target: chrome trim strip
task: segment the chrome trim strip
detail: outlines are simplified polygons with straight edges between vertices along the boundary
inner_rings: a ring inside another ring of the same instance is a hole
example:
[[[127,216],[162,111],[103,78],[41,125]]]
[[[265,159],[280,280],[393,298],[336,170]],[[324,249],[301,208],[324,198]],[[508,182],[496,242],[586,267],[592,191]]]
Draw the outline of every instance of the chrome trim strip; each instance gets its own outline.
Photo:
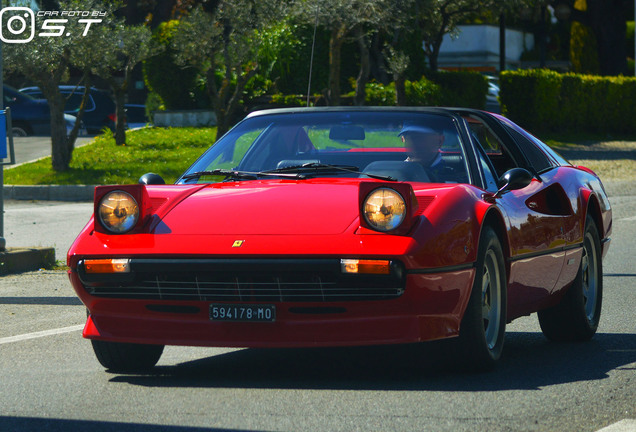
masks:
[[[444,273],[461,271],[471,269],[475,267],[475,263],[470,263],[450,266],[422,269],[410,269],[405,272],[408,274],[425,274]]]
[[[513,257],[508,257],[508,262],[510,263],[527,259],[535,258],[540,256],[549,255],[555,253],[565,252],[583,247],[583,243],[578,243],[570,245],[539,252],[533,252],[520,255]]]

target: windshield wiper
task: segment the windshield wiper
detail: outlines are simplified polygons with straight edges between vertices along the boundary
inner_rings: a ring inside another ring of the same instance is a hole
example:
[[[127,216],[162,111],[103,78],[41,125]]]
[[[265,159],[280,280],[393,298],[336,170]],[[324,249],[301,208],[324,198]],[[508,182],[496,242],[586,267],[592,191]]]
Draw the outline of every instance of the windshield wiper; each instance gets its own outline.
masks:
[[[305,171],[326,172],[334,172],[341,171],[364,175],[371,178],[387,181],[397,181],[397,179],[390,176],[386,176],[361,172],[357,166],[328,164],[316,162],[310,162],[304,164],[285,167],[267,171],[265,173],[278,173],[294,171],[300,171],[307,172]]]
[[[298,171],[317,171],[323,172],[336,171],[342,171],[354,173],[359,173],[359,167],[355,166],[347,165],[339,165],[327,164],[316,162],[310,162],[308,163],[278,168],[276,169],[265,171],[265,173],[280,173]]]
[[[365,172],[361,173],[361,174],[366,176],[370,178],[386,181],[397,182],[398,180],[399,179],[390,176],[386,176],[368,173],[363,173]]]
[[[222,169],[214,169],[216,170],[203,171],[199,171],[184,175],[182,178],[184,180],[188,180],[198,178],[205,176],[216,176],[221,175],[232,178],[239,179],[258,179],[254,174],[239,171]]]
[[[387,181],[397,181],[394,177],[359,172],[359,167],[347,165],[335,165],[312,162],[300,165],[286,167],[260,172],[252,172],[223,169],[219,169],[204,171],[199,171],[184,175],[181,179],[188,180],[198,178],[205,176],[217,176],[222,175],[226,178],[242,180],[244,179],[255,180],[261,177],[282,177],[298,179],[307,179],[306,175],[307,171],[322,172],[334,172],[341,171],[364,175],[371,178]]]
[[[255,180],[262,176],[267,176],[286,177],[300,179],[304,179],[305,176],[298,174],[271,174],[267,172],[251,172],[234,170],[220,169],[214,169],[216,170],[204,171],[199,171],[184,175],[181,179],[188,180],[205,176],[217,176],[221,175],[233,179],[244,179]]]
[[[326,164],[318,162],[309,162],[304,164],[288,166],[266,171],[263,172],[270,173],[277,173],[293,171],[302,171],[306,170],[317,171],[342,171],[358,173],[360,168],[356,166],[344,165],[340,165]]]

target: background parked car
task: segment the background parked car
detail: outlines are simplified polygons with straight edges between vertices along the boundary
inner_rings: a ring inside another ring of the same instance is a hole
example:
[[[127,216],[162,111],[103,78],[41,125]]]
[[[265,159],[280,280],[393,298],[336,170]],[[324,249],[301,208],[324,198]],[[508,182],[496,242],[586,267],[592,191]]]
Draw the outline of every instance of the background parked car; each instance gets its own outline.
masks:
[[[499,101],[499,93],[500,89],[499,84],[499,79],[496,77],[488,76],[488,92],[486,98],[486,110],[491,112],[500,113],[501,109]]]
[[[83,114],[82,120],[89,134],[97,134],[101,132],[104,127],[115,130],[116,108],[115,103],[107,91],[94,88],[90,88],[87,105]],[[74,115],[79,109],[85,88],[84,86],[63,85],[59,87],[61,92],[67,99],[65,107],[65,112],[69,114]],[[42,91],[37,87],[27,87],[20,89],[20,92],[27,94],[35,98],[44,98]]]
[[[50,123],[50,109],[48,103],[45,99],[36,99],[26,94],[22,93],[10,86],[4,84],[3,89],[3,108],[8,106],[11,110],[13,136],[20,137],[34,135],[40,135],[49,136],[51,132]],[[69,114],[64,114],[65,122],[68,134],[72,130],[76,121],[76,117]],[[86,128],[81,128],[79,135],[86,135]]]

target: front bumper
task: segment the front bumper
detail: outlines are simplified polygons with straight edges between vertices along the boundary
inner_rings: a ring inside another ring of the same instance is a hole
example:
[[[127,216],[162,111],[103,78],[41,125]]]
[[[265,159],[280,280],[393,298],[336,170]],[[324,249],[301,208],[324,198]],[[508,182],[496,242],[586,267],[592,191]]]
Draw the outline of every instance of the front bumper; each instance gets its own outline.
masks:
[[[121,281],[97,280],[83,273],[81,264],[69,272],[71,283],[90,313],[84,332],[86,338],[117,342],[197,346],[240,347],[288,347],[343,346],[402,343],[440,339],[457,335],[462,316],[467,304],[475,273],[472,267],[419,271],[408,271],[398,265],[387,278],[358,278],[354,281],[333,280],[333,260],[304,260],[303,273],[310,278],[300,282],[302,288],[290,289],[288,272],[278,279],[283,289],[263,280],[252,280],[251,288],[245,284],[241,290],[232,289],[228,281],[221,286],[218,281],[206,279],[199,269],[210,266],[210,260],[192,261],[167,260],[161,263],[140,260],[134,277],[124,276]],[[272,322],[220,322],[210,320],[210,305],[222,303],[273,304],[276,308],[276,320]],[[167,288],[169,270],[181,268],[180,275],[193,275],[198,286],[185,285],[183,280],[169,289],[156,290],[156,286]],[[215,263],[226,270],[222,279],[236,271],[240,274],[245,262],[238,264],[229,260]],[[271,262],[251,263],[249,267],[266,273],[272,270]],[[276,270],[295,268],[289,260],[281,260]],[[309,289],[307,280],[315,280],[318,273],[318,289]],[[151,274],[156,276],[155,283],[139,284]],[[336,290],[329,294],[328,283]],[[126,292],[127,286],[135,288]]]

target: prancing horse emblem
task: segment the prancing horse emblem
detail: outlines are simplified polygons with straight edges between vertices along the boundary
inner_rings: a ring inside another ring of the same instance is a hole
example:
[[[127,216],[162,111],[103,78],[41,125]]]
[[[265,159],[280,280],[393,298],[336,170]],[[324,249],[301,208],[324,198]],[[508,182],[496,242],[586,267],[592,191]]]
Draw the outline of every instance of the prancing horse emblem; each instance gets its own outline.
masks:
[[[245,240],[235,240],[232,246],[233,248],[237,247],[241,247],[243,245],[244,241]]]

